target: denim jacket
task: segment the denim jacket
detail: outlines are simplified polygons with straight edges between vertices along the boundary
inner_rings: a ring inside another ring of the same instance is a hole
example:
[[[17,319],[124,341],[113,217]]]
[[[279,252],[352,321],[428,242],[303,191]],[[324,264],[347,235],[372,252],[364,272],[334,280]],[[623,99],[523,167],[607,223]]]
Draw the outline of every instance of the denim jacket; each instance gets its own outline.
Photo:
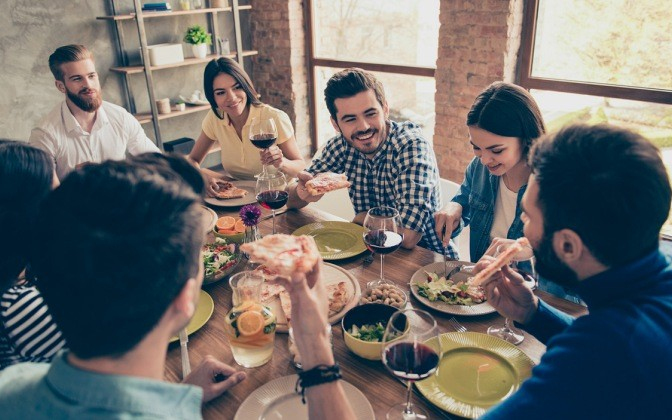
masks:
[[[455,230],[452,236],[456,237],[464,226],[471,225],[470,248],[471,261],[478,261],[490,245],[490,232],[493,224],[496,199],[501,177],[492,175],[482,163],[479,158],[475,157],[467,168],[464,180],[452,201],[462,205],[462,217],[459,228]],[[520,218],[521,211],[520,204],[521,199],[527,187],[525,184],[518,192],[515,217],[507,233],[507,238],[516,239],[523,236],[523,224]]]

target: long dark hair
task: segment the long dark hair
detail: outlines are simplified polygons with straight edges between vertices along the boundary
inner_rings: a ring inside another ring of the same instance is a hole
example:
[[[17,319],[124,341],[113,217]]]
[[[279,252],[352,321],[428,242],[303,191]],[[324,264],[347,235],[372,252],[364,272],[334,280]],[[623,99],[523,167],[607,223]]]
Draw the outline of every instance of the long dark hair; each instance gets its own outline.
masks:
[[[520,139],[523,158],[527,158],[529,150],[534,141],[545,133],[546,129],[541,112],[536,102],[528,91],[519,86],[504,82],[495,82],[486,88],[475,100],[467,116],[467,126],[475,126],[494,134],[507,137],[516,137]]]
[[[248,75],[240,65],[235,61],[229,58],[221,57],[218,59],[214,59],[207,64],[204,73],[204,90],[206,98],[210,104],[213,111],[219,119],[223,119],[223,115],[220,115],[214,96],[214,92],[213,83],[215,78],[220,74],[225,73],[232,77],[241,87],[245,91],[247,98],[247,106],[251,105],[258,106],[262,104],[251,80]]]
[[[52,188],[54,173],[54,163],[47,153],[22,142],[0,140],[0,208],[0,268],[0,291],[4,290],[16,281],[17,277],[26,266],[28,261],[30,244],[34,242],[33,233],[41,228],[34,225],[40,205]]]

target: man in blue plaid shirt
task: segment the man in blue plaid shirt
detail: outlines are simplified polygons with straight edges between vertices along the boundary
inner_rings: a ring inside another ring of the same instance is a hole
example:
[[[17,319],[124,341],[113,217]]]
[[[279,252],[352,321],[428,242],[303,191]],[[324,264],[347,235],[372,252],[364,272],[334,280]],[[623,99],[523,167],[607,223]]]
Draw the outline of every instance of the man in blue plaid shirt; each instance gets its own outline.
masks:
[[[394,207],[399,211],[404,229],[403,247],[409,249],[419,245],[452,258],[459,258],[456,249],[452,243],[445,249],[435,231],[433,214],[440,206],[439,176],[434,153],[431,144],[422,136],[420,128],[416,124],[409,122],[399,123],[388,120],[389,112],[382,85],[372,74],[356,68],[351,68],[336,73],[328,82],[325,91],[325,99],[334,128],[341,133],[327,142],[320,156],[315,158],[309,168],[299,174],[299,183],[289,188],[290,196],[288,204],[289,208],[300,208],[319,199],[323,196],[312,196],[305,190],[305,182],[317,173],[330,172],[345,174],[352,185],[348,191],[356,213],[355,223],[362,224],[367,211],[371,208],[379,206]]]

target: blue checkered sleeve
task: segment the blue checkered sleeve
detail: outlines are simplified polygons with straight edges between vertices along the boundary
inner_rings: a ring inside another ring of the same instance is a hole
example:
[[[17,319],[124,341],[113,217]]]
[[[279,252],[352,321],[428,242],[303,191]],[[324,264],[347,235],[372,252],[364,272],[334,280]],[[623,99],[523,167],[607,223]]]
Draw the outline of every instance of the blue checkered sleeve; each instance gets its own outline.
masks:
[[[338,136],[329,140],[323,148],[320,154],[312,160],[311,165],[305,170],[313,175],[326,172],[344,173],[344,168],[342,156],[345,152],[345,147],[343,147],[348,145]]]

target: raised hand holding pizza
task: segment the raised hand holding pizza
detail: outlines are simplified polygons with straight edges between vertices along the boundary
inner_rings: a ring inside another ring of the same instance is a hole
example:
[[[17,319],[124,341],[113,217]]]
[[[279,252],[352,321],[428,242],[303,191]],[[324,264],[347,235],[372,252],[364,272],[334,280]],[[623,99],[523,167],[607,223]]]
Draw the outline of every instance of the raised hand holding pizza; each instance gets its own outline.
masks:
[[[309,180],[313,179],[313,175],[305,171],[302,171],[298,173],[297,177],[299,181],[296,187],[296,193],[300,199],[306,202],[316,202],[322,198],[323,194],[316,195],[312,195],[306,188],[306,184]]]

